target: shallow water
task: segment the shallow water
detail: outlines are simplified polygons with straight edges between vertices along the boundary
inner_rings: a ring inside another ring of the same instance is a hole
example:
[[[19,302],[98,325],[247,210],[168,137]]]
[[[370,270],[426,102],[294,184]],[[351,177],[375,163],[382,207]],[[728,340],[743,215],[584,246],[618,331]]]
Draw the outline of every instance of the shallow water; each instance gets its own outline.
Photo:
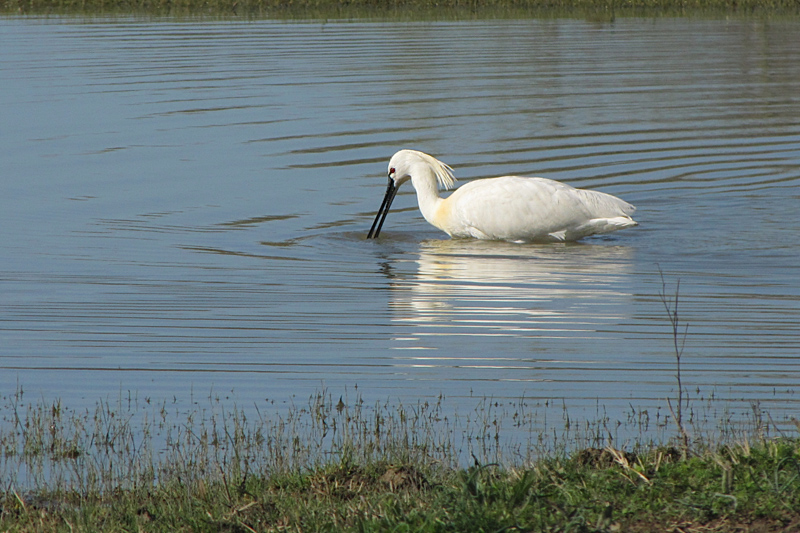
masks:
[[[673,335],[660,293],[679,294],[679,320],[688,327],[682,366],[684,385],[692,399],[715,397],[733,411],[749,412],[753,401],[777,416],[797,414],[800,361],[800,45],[798,21],[659,19],[434,22],[193,22],[0,18],[0,96],[2,176],[0,262],[0,389],[7,395],[20,385],[29,394],[75,407],[132,391],[143,397],[182,400],[219,391],[245,406],[267,399],[305,398],[319,389],[406,402],[443,395],[470,408],[475,397],[553,399],[577,412],[619,414],[630,407],[666,409],[664,398],[676,396]],[[636,205],[640,227],[575,245],[529,245],[451,240],[421,219],[411,187],[400,193],[379,241],[364,240],[383,194],[388,158],[406,147],[424,150],[451,164],[460,180],[504,174],[538,175],[616,194]]]

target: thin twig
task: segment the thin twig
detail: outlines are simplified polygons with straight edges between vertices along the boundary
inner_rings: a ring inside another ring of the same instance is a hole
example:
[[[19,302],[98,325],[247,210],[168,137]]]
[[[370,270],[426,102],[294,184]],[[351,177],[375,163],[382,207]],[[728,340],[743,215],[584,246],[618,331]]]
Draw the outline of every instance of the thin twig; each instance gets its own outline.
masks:
[[[658,265],[658,269],[661,279],[662,285],[659,296],[664,306],[672,328],[674,352],[676,359],[676,377],[678,388],[678,392],[677,411],[672,413],[675,420],[682,439],[685,451],[688,451],[689,436],[683,423],[682,411],[683,405],[683,389],[681,375],[681,358],[683,353],[688,332],[688,323],[684,326],[682,337],[680,334],[680,323],[678,311],[679,303],[680,280],[677,281],[675,294],[672,306],[666,296],[666,283],[663,272]],[[672,410],[671,403],[667,400],[671,412]]]

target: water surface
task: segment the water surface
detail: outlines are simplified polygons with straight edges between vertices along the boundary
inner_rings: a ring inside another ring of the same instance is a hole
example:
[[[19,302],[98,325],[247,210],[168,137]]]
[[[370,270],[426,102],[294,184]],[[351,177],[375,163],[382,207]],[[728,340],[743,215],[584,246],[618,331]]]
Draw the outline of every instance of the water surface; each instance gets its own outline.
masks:
[[[659,19],[433,22],[192,22],[7,18],[0,20],[1,212],[0,386],[6,395],[21,385],[29,394],[75,406],[133,391],[147,397],[184,399],[221,390],[242,405],[309,395],[321,388],[404,402],[444,395],[469,409],[476,397],[525,398],[561,402],[573,411],[617,415],[630,408],[665,409],[665,398],[676,396],[673,333],[659,292],[674,297],[679,280],[679,318],[689,328],[682,363],[684,384],[692,398],[715,396],[732,410],[749,411],[752,401],[776,415],[796,413],[800,352],[800,45],[798,21]],[[421,219],[411,187],[400,193],[379,241],[364,238],[382,197],[388,159],[400,147],[432,153],[454,167],[460,181],[503,174],[538,175],[618,195],[636,205],[640,227],[573,245],[529,245],[451,240]]]

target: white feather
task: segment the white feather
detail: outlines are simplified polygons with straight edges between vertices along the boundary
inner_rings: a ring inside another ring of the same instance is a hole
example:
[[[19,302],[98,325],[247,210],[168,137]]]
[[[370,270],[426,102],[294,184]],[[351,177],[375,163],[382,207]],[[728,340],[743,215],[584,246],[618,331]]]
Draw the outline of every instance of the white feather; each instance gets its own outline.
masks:
[[[563,183],[547,179],[512,176],[475,180],[460,187],[447,198],[440,198],[437,185],[447,189],[455,184],[454,172],[448,165],[425,153],[413,150],[401,150],[392,157],[389,166],[389,174],[396,187],[410,179],[416,191],[420,210],[428,222],[455,238],[471,238],[520,242],[553,242],[574,241],[593,234],[607,233],[638,225],[631,217],[635,210],[634,206],[616,197],[602,192],[576,189]]]

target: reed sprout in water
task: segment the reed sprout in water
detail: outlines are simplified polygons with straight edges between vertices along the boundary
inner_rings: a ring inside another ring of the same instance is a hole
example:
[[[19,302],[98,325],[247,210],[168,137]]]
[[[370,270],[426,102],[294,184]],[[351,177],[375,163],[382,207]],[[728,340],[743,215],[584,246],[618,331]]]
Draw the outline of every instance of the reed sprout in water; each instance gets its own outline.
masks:
[[[161,482],[173,478],[188,480],[222,476],[235,479],[256,472],[286,473],[341,462],[367,464],[378,461],[435,465],[453,469],[466,462],[526,463],[556,447],[600,445],[610,433],[607,419],[591,424],[577,424],[568,417],[565,407],[551,408],[551,403],[528,400],[502,401],[485,398],[477,401],[476,407],[465,413],[447,412],[445,397],[413,404],[378,402],[368,406],[360,396],[351,401],[323,391],[312,394],[304,404],[282,407],[268,401],[246,410],[209,395],[206,406],[184,411],[177,402],[153,404],[150,399],[120,398],[113,404],[106,400],[99,401],[92,410],[73,411],[59,402],[25,402],[22,388],[5,398],[0,425],[0,470],[7,485],[54,489],[76,488],[86,492],[111,490]],[[562,419],[552,423],[537,410],[563,411]]]
[[[157,404],[131,397],[99,401],[92,410],[73,411],[59,402],[25,402],[22,388],[4,398],[0,423],[0,472],[6,485],[54,489],[76,488],[91,492],[156,483],[173,478],[188,480],[221,476],[239,478],[256,472],[287,473],[342,462],[367,464],[379,461],[433,465],[444,468],[456,468],[475,463],[495,463],[516,467],[530,465],[540,456],[611,444],[642,448],[669,441],[668,417],[631,407],[624,420],[612,420],[598,407],[595,421],[581,420],[571,415],[564,402],[526,399],[475,399],[476,406],[466,412],[450,411],[445,397],[413,404],[382,402],[368,404],[358,395],[354,400],[319,390],[304,403],[282,407],[269,400],[246,410],[209,395],[206,406],[184,410],[178,402]],[[719,415],[710,399],[700,415],[693,412],[689,422],[702,434],[702,427],[716,426]],[[745,430],[730,417],[721,424],[722,432],[712,437],[720,441],[733,440]]]

